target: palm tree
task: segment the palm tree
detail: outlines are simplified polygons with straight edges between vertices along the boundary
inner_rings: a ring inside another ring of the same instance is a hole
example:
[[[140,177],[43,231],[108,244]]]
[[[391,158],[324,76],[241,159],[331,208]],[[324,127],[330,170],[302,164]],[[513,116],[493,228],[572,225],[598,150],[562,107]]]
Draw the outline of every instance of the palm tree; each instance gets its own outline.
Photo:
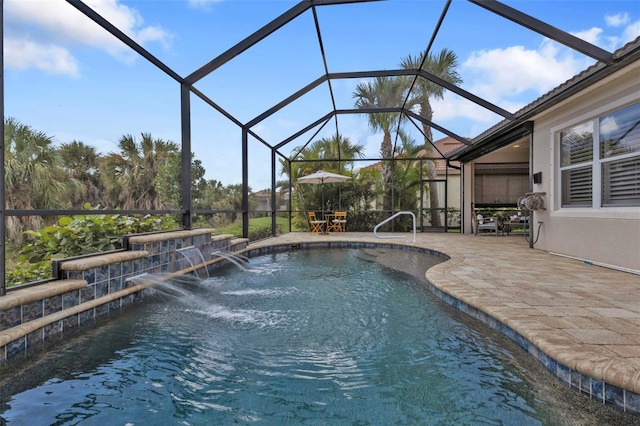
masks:
[[[401,61],[400,66],[406,69],[421,69],[453,84],[460,84],[462,80],[456,69],[458,62],[457,55],[452,51],[445,48],[436,56],[429,54],[423,64],[423,59],[426,52],[422,52],[419,56],[409,55]],[[415,82],[411,95],[415,104],[420,106],[420,116],[432,122],[433,110],[430,102],[431,98],[442,99],[445,91],[444,87],[424,78],[419,76]],[[430,161],[427,168],[429,172],[429,188],[430,194],[432,226],[441,226],[437,188],[435,163]],[[425,139],[425,148],[428,157],[433,157],[433,138],[431,128],[427,123],[422,123]]]
[[[108,154],[102,165],[102,173],[107,189],[108,198],[114,207],[119,207],[126,209],[162,210],[165,206],[159,195],[158,180],[161,170],[170,160],[171,155],[181,151],[176,143],[159,139],[153,139],[150,133],[142,133],[140,142],[136,141],[132,135],[125,135],[119,140],[118,145],[120,152]]]
[[[353,168],[353,158],[362,157],[364,148],[361,144],[352,144],[349,138],[337,134],[331,137],[326,137],[315,141],[303,148],[299,147],[294,148],[296,162],[279,159],[281,167],[281,175],[291,176],[292,189],[301,199],[293,199],[295,205],[294,209],[304,209],[306,203],[302,197],[303,189],[296,184],[297,178],[322,169],[332,172],[343,173]],[[312,200],[306,200],[316,205],[321,205],[321,189],[313,186],[306,186],[304,194],[312,196]],[[290,189],[288,181],[279,181],[278,186],[282,192]],[[302,224],[304,218],[298,218],[298,222]]]
[[[73,200],[73,208],[81,208],[86,202],[93,206],[102,204],[102,197],[104,193],[104,189],[100,181],[99,172],[99,166],[102,159],[101,155],[96,150],[96,148],[75,140],[69,143],[64,143],[60,145],[59,151],[61,155],[65,169],[71,177],[78,180],[82,184],[82,189],[77,198]]]
[[[52,139],[43,132],[34,130],[29,126],[22,124],[13,118],[6,118],[5,123],[5,132],[4,136],[5,150],[5,205],[6,209],[30,210],[35,209],[62,209],[71,207],[69,201],[74,199],[79,192],[81,187],[78,181],[69,176],[63,167],[62,158],[59,151],[52,147]],[[39,216],[8,216],[7,221],[7,235],[9,239],[17,244],[22,244],[23,230],[39,230],[43,223],[43,218]]]
[[[403,80],[395,77],[378,77],[372,82],[360,82],[352,96],[356,99],[355,108],[362,109],[392,107],[403,107],[407,87]],[[388,211],[391,207],[391,199],[389,195],[389,185],[392,173],[390,164],[386,160],[393,159],[392,134],[393,128],[397,127],[401,118],[400,113],[368,113],[369,126],[375,131],[382,131],[383,139],[381,143],[380,154],[382,159],[381,172],[382,187],[384,194],[383,208]]]
[[[394,194],[395,210],[414,210],[416,207],[418,190],[420,183],[420,168],[415,165],[423,163],[416,160],[402,158],[415,158],[418,154],[422,147],[418,145],[412,137],[401,129],[398,132],[398,137],[401,143],[397,150],[396,157],[402,160],[396,162],[396,167],[394,167]]]

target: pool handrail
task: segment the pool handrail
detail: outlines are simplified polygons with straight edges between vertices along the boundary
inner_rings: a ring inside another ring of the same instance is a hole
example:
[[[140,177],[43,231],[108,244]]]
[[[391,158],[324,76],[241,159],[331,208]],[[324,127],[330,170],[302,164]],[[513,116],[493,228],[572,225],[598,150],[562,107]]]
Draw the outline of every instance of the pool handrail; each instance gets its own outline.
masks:
[[[410,211],[400,211],[386,219],[381,222],[375,226],[373,232],[376,237],[381,239],[388,238],[406,238],[406,236],[402,235],[385,236],[381,236],[377,234],[378,228],[393,219],[400,215],[406,214],[410,214],[413,219],[413,242],[416,242],[416,217],[414,213]],[[409,240],[406,241],[409,242]]]

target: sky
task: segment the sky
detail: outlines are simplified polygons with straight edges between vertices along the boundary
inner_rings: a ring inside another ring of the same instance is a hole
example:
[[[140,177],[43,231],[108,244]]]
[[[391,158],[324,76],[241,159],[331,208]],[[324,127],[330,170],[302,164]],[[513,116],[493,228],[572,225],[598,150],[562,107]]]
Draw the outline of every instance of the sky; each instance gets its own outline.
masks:
[[[117,151],[118,140],[126,134],[139,138],[141,133],[180,143],[180,84],[62,0],[4,0],[4,114],[49,135],[56,144],[81,141],[104,153]],[[397,69],[403,57],[418,55],[427,48],[446,3],[442,0],[390,0],[374,2],[316,7],[322,38],[321,50],[311,9],[198,81],[194,86],[240,122],[244,124],[326,73],[321,51],[325,51],[326,65],[329,73]],[[592,65],[596,61],[464,0],[453,0],[429,51],[435,54],[446,48],[456,52],[462,88],[512,113]],[[84,2],[182,77],[186,77],[298,3],[284,0],[88,0]],[[502,2],[612,53],[640,35],[640,3],[636,0],[506,0]],[[206,169],[206,177],[227,184],[242,183],[241,129],[196,96],[191,95],[192,151]],[[355,86],[370,79],[342,79],[323,84],[254,126],[251,130],[274,146],[333,110],[332,93],[337,109],[353,109]],[[463,137],[475,137],[503,118],[449,91],[442,98],[433,100],[434,122]],[[365,115],[339,115],[337,129],[353,143],[362,144],[367,158],[378,157],[382,136],[370,130]],[[249,184],[254,191],[270,187],[271,151],[255,138],[249,138]],[[282,147],[281,153],[288,156],[299,145],[336,134],[334,119],[317,133],[318,126]],[[420,134],[408,128],[418,142]],[[435,140],[445,136],[435,131]]]

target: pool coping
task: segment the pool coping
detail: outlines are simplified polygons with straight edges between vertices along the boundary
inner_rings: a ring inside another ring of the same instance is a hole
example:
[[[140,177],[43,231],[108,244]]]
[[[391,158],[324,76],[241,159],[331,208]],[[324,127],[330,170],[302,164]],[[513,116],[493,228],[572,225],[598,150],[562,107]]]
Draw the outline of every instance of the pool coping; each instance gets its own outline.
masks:
[[[487,301],[487,294],[477,290],[485,286],[493,291],[489,283],[475,283],[476,276],[488,273],[487,268],[491,269],[490,278],[500,277],[498,264],[501,259],[487,264],[474,265],[474,245],[486,249],[504,251],[507,242],[516,259],[524,253],[540,260],[536,265],[552,264],[556,268],[548,271],[543,268],[541,276],[555,273],[555,279],[550,280],[552,285],[575,277],[567,272],[582,268],[591,276],[595,269],[574,260],[560,257],[538,250],[532,250],[524,244],[521,237],[507,237],[495,238],[425,234],[420,235],[417,242],[381,240],[370,234],[349,233],[342,235],[311,236],[306,233],[291,233],[249,244],[242,253],[249,257],[300,249],[337,248],[387,248],[418,251],[441,257],[446,260],[424,272],[429,289],[442,301],[504,335],[544,366],[547,371],[567,386],[594,400],[632,414],[640,415],[640,356],[620,357],[599,351],[599,345],[587,345],[575,343],[568,333],[559,326],[555,329],[535,320],[535,316],[545,317],[536,311],[533,317],[525,314],[533,309],[521,303],[513,302],[507,306],[496,304],[496,296]],[[605,283],[612,283],[617,280],[633,284],[637,278],[623,272],[598,268],[597,272]],[[518,290],[519,280],[508,276],[501,277],[516,284],[509,287]],[[601,307],[602,311],[606,313],[614,310],[619,316],[623,309]],[[470,246],[471,255],[467,255],[460,245],[451,242],[462,243]],[[631,349],[640,351],[640,339],[628,345]],[[637,324],[640,333],[640,311],[632,320],[632,324]],[[550,313],[547,323],[551,323],[554,318]],[[505,299],[512,297],[505,293]]]

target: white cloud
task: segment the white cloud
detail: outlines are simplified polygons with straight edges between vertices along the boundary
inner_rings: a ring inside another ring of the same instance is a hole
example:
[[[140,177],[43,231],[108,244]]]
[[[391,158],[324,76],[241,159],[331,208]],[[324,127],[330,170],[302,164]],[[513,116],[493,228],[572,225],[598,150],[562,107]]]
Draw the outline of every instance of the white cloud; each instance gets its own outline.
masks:
[[[206,9],[210,8],[211,5],[215,3],[221,2],[223,0],[188,0],[188,2],[189,6],[193,8]]]
[[[381,144],[384,135],[381,133],[377,133],[375,134],[368,134],[365,139],[364,150],[363,149],[365,158],[375,158],[379,157]]]
[[[579,38],[592,44],[597,45],[603,32],[601,28],[596,27],[592,27],[592,28],[578,32],[572,33],[575,36]]]
[[[494,103],[501,104],[504,100],[529,92],[539,96],[568,79],[586,67],[587,61],[579,60],[559,49],[557,44],[546,39],[538,50],[527,49],[522,46],[513,46],[502,49],[475,52],[462,64],[465,80],[470,86],[470,91]]]
[[[76,44],[100,49],[121,60],[128,61],[135,57],[132,51],[124,44],[63,0],[32,1],[16,0],[5,0],[4,5],[6,39],[12,41],[9,45],[9,50],[26,43],[46,57],[60,57],[65,51],[69,62],[75,62],[70,49]],[[137,11],[119,3],[118,0],[86,0],[86,4],[126,34],[139,43],[159,42],[165,47],[170,46],[171,36],[160,27],[143,25],[143,21]],[[36,58],[28,56],[20,51],[10,51],[6,54],[12,60],[6,64],[10,66],[26,68],[30,67],[41,68]],[[70,67],[66,73],[73,76],[77,71],[77,65],[74,72]]]
[[[4,43],[4,60],[8,67],[16,69],[20,69],[35,68],[50,74],[62,74],[74,77],[79,76],[79,71],[77,62],[67,50],[57,46],[40,44],[24,39],[22,40],[7,38]]]
[[[483,122],[490,122],[494,114],[490,111],[474,103],[449,92],[446,92],[443,99],[437,99],[432,101],[432,107],[434,111],[433,120],[437,123],[441,123],[460,118],[467,118]]]
[[[640,36],[640,20],[639,20],[629,24],[625,29],[623,33],[622,40],[622,44],[626,43],[635,39]]]
[[[619,27],[625,25],[629,22],[630,18],[628,13],[617,13],[619,14],[611,15],[606,15],[605,17],[605,21],[608,26],[615,27]]]

